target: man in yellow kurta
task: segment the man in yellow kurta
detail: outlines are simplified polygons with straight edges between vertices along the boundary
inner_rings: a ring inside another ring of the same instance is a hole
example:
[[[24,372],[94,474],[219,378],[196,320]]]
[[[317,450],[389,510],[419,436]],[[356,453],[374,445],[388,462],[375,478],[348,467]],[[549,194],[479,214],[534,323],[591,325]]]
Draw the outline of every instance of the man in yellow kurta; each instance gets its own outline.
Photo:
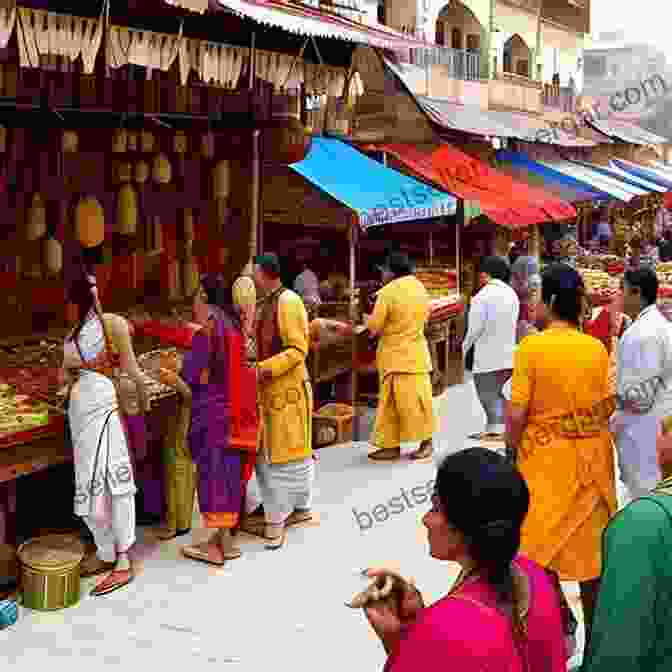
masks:
[[[372,315],[366,317],[366,326],[371,335],[380,337],[376,358],[380,381],[379,402],[375,421],[373,444],[377,449],[369,455],[370,459],[386,461],[400,459],[402,451],[414,460],[430,458],[432,454],[432,436],[435,429],[431,379],[432,363],[425,335],[425,327],[429,314],[429,296],[424,286],[413,274],[411,262],[405,254],[391,253],[382,272],[385,286],[378,294]]]
[[[276,254],[267,254],[256,258],[255,281],[265,295],[257,318],[258,382],[261,425],[260,450],[256,471],[265,517],[265,537],[269,540],[266,548],[273,549],[283,546],[286,525],[311,519],[312,494],[315,465],[312,455],[312,422],[313,400],[306,362],[309,349],[308,317],[302,300],[296,293],[283,287],[280,278],[280,266]]]

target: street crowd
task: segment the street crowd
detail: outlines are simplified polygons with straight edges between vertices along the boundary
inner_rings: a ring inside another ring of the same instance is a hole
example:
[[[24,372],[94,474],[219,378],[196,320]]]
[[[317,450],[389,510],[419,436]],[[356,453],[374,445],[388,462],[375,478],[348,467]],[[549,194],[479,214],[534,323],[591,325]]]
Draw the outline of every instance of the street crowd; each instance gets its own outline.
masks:
[[[672,327],[656,307],[658,285],[655,272],[646,267],[625,271],[620,299],[610,308],[617,344],[615,383],[606,345],[590,334],[586,292],[581,275],[568,264],[554,263],[541,272],[536,259],[524,250],[513,264],[501,257],[485,257],[480,265],[480,288],[471,300],[462,352],[488,423],[478,441],[499,441],[503,451],[477,446],[446,456],[421,494],[432,506],[423,517],[431,557],[460,564],[461,574],[446,596],[428,606],[413,583],[386,569],[372,568],[366,574],[386,590],[371,589],[359,603],[388,654],[386,672],[449,667],[464,672],[562,672],[575,652],[577,620],[562,591],[561,581],[579,582],[586,636],[584,672],[672,670],[672,445],[663,431],[663,420],[672,413],[672,390],[668,384],[672,359]],[[241,530],[262,538],[269,551],[283,548],[288,526],[311,520],[316,465],[312,445],[313,394],[306,364],[310,338],[309,309],[320,300],[317,279],[306,263],[292,291],[283,285],[278,255],[266,254],[231,282],[216,274],[201,275],[193,299],[192,337],[179,371],[163,365],[158,376],[181,395],[167,475],[168,513],[160,538],[169,539],[189,533],[196,494],[208,541],[181,549],[187,559],[220,566],[241,556],[235,536]],[[136,384],[141,408],[148,406],[127,322],[102,310],[91,270],[82,259],[80,275],[71,282],[70,297],[84,317],[64,343],[64,378],[70,382],[68,416],[74,449],[77,492],[75,510],[91,531],[98,552],[83,564],[83,575],[102,575],[92,594],[105,595],[129,585],[135,578],[129,551],[135,542],[133,435],[118,408],[115,371],[124,370]],[[430,299],[406,254],[391,252],[380,269],[383,285],[363,323],[376,342],[380,392],[369,458],[377,463],[431,460],[435,427],[431,379],[432,363],[425,335]],[[618,512],[614,454],[631,501]]]

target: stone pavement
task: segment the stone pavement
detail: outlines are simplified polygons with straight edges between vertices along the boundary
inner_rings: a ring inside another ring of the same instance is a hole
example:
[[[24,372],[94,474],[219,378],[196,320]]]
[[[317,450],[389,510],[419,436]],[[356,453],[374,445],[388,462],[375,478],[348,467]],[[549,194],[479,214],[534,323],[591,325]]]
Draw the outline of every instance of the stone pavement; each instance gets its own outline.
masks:
[[[290,529],[284,549],[266,552],[260,540],[246,536],[241,541],[243,557],[222,568],[213,568],[184,559],[179,550],[191,537],[158,544],[149,530],[143,532],[135,557],[140,571],[130,588],[100,599],[87,596],[94,580],[84,580],[82,601],[71,609],[48,614],[21,610],[19,624],[0,633],[0,651],[14,672],[25,672],[63,664],[71,672],[112,669],[156,669],[156,665],[195,672],[227,669],[254,672],[265,669],[283,669],[298,672],[382,669],[386,656],[361,613],[347,608],[343,603],[367,584],[356,572],[379,563],[397,568],[405,575],[414,577],[429,602],[447,593],[458,568],[429,558],[421,517],[428,507],[427,489],[435,474],[435,464],[375,464],[367,460],[368,445],[360,443],[321,449],[318,460],[315,506],[319,521]],[[437,457],[471,445],[464,437],[483,428],[484,417],[471,382],[452,388],[435,401],[440,421]],[[200,542],[206,532],[196,528],[192,536]],[[568,593],[575,599],[577,587],[568,586]],[[393,497],[400,497],[396,505],[387,505]],[[194,528],[201,525],[195,514]]]

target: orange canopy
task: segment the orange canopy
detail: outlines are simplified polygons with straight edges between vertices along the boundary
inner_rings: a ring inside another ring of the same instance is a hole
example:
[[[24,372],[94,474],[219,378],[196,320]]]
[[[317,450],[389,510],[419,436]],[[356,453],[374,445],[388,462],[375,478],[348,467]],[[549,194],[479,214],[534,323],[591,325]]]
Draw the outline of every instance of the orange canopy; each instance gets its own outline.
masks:
[[[484,162],[470,156],[447,144],[442,144],[430,153],[423,152],[411,145],[401,144],[377,145],[375,150],[390,153],[418,175],[462,199],[479,202],[482,212],[497,224],[512,229],[518,229],[545,222],[566,220],[576,216],[576,210],[572,205],[541,189],[532,187],[492,168]]]

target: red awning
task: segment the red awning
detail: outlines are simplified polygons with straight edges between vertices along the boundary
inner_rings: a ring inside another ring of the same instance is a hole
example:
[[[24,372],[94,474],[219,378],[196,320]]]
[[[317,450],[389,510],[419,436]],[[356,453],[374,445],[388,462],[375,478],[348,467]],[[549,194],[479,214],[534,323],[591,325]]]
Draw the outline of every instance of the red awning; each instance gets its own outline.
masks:
[[[388,152],[420,176],[464,200],[479,202],[482,212],[496,224],[512,229],[518,229],[550,221],[563,221],[576,216],[576,210],[572,205],[543,190],[524,184],[447,144],[442,144],[430,153],[422,152],[412,145],[392,144],[381,146],[376,146],[375,150]]]

